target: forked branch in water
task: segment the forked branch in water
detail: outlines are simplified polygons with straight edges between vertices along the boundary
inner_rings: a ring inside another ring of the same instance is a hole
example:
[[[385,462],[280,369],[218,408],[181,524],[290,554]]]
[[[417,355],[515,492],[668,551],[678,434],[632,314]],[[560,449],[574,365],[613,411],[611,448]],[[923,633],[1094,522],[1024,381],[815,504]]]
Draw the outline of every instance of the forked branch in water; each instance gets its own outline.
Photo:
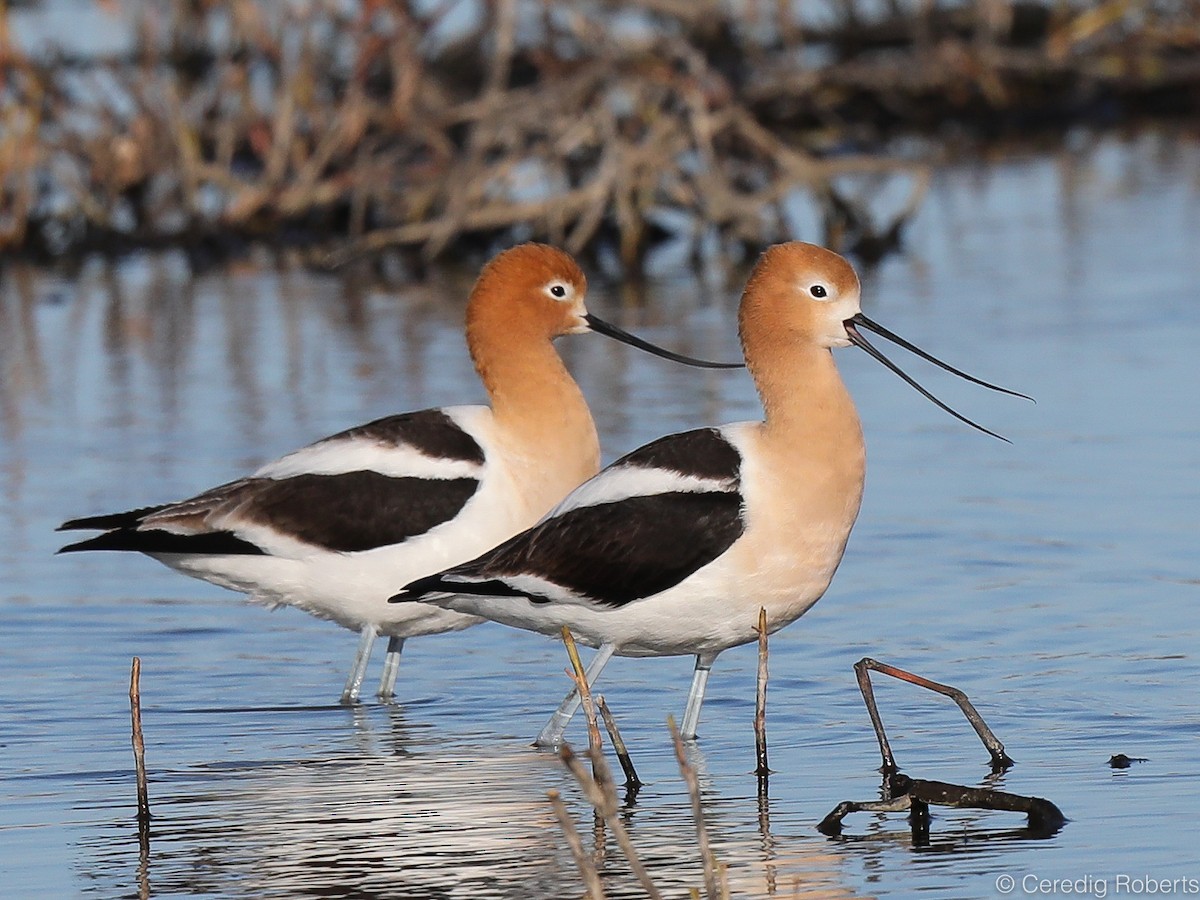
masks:
[[[954,807],[1025,812],[1030,836],[1045,837],[1056,833],[1066,821],[1061,811],[1049,800],[1004,792],[981,787],[970,787],[938,781],[911,778],[898,771],[877,707],[870,678],[870,671],[877,671],[950,697],[955,701],[974,728],[990,754],[994,773],[1000,773],[1013,764],[1001,744],[962,691],[869,658],[864,658],[855,664],[856,677],[875,730],[883,760],[883,799],[874,801],[842,801],[817,826],[822,833],[833,836],[840,835],[844,817],[855,811],[886,812],[909,811],[914,843],[927,844],[930,820],[928,806],[932,804]]]
[[[954,687],[938,683],[902,669],[866,657],[854,665],[857,680],[876,734],[882,757],[881,771],[887,776],[899,771],[894,759],[877,706],[870,677],[870,671],[876,671],[949,697],[957,704],[980,738],[990,755],[993,769],[999,771],[1012,766],[1014,762],[1007,754],[1003,746],[963,692]]]

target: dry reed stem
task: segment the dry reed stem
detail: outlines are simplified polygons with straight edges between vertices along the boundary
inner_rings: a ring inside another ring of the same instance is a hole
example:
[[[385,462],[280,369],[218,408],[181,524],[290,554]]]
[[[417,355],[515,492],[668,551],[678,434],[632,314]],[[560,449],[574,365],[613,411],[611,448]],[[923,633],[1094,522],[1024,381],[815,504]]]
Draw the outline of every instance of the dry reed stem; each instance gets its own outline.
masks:
[[[697,776],[694,769],[688,761],[685,746],[675,722],[674,717],[670,716],[667,720],[681,774],[688,789],[697,831],[697,839],[704,870],[705,888],[709,900],[722,900],[718,879],[719,868],[711,848],[704,818],[702,799]]]
[[[635,876],[650,900],[662,900],[661,895],[641,861],[619,814],[619,806],[609,769],[602,755],[593,755],[592,764],[595,777],[589,775],[577,755],[564,743],[559,753],[561,759],[580,785],[586,798],[615,837]]]
[[[605,893],[594,863],[585,851],[580,836],[558,791],[549,789],[547,795],[579,871],[587,892],[587,900],[605,900]]]
[[[140,824],[148,823],[151,817],[148,796],[148,787],[145,763],[145,752],[142,728],[140,701],[140,673],[141,665],[139,657],[134,657],[132,661],[129,694],[131,713],[131,737],[135,762],[137,786],[138,820]]]
[[[139,860],[137,870],[138,894],[139,900],[147,900],[151,895],[150,866],[150,825],[151,815],[149,806],[147,780],[144,757],[144,745],[140,709],[140,658],[134,657],[132,661],[129,693],[131,709],[131,734],[137,779]]]
[[[562,635],[572,667],[568,673],[575,683],[586,717],[589,740],[589,750],[593,760],[602,756],[602,741],[590,689],[574,638],[567,626],[562,626]]]
[[[756,630],[758,634],[758,657],[756,707],[754,724],[756,744],[756,758],[757,764],[755,772],[760,781],[760,787],[765,786],[765,782],[771,773],[768,763],[766,723],[766,709],[768,670],[768,641],[766,608],[762,606],[759,613]]]

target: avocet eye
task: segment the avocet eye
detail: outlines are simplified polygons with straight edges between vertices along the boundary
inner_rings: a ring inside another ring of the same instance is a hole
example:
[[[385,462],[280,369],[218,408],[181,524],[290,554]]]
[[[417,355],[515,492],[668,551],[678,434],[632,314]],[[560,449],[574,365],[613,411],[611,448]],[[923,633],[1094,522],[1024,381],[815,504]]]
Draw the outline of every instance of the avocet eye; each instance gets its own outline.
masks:
[[[546,286],[547,293],[553,298],[559,300],[566,299],[570,293],[568,286],[560,282],[553,282]]]
[[[824,299],[828,297],[828,292],[825,286],[821,284],[815,284],[809,287],[810,294],[815,298],[820,299]]]

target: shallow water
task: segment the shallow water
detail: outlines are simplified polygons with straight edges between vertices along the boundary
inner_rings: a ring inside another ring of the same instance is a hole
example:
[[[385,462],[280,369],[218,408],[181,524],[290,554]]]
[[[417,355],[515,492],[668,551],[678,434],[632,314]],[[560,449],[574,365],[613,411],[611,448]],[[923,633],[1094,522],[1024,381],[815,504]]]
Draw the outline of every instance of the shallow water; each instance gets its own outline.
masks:
[[[1003,445],[952,421],[856,350],[838,356],[863,417],[870,455],[866,500],[843,565],[823,602],[771,641],[769,797],[760,804],[753,775],[754,648],[730,650],[715,666],[697,752],[708,826],[736,897],[995,897],[1000,877],[1015,878],[1015,896],[1055,892],[1037,879],[1069,879],[1085,895],[1147,893],[1143,879],[1200,878],[1193,810],[1200,795],[1198,668],[1200,402],[1200,150],[1193,142],[1150,137],[1076,141],[1073,151],[940,169],[908,237],[908,251],[865,278],[867,314],[970,372],[1036,395],[1037,405],[987,394],[913,362],[906,366],[946,400],[1014,441]],[[0,283],[0,618],[0,873],[4,896],[567,897],[583,893],[544,792],[561,790],[592,848],[592,819],[566,772],[527,744],[565,688],[563,650],[551,640],[490,626],[408,643],[395,705],[336,706],[354,635],[289,609],[271,613],[143,559],[102,554],[55,558],[60,520],[187,495],[326,433],[393,411],[481,399],[458,332],[465,276],[391,293],[254,265],[196,278],[170,256],[88,267],[72,281],[9,267]],[[843,839],[824,838],[813,827],[839,800],[876,798],[878,756],[850,665],[869,654],[965,688],[1018,763],[994,780],[974,735],[949,702],[893,683],[876,687],[900,763],[909,774],[1051,798],[1071,821],[1050,839],[1029,837],[1019,814],[935,809],[930,845],[915,846],[903,815],[852,814]],[[614,661],[601,683],[647,785],[625,815],[635,843],[668,897],[703,884],[689,805],[664,728],[667,713],[680,714],[692,667],[687,659]],[[608,459],[664,431],[755,416],[756,398],[744,373],[698,373],[580,336],[560,344],[592,403]],[[686,353],[733,358],[735,292],[683,278],[667,255],[644,310],[595,283],[593,308]],[[139,857],[127,694],[131,656],[139,655],[153,818],[148,855]],[[641,896],[609,834],[599,850],[610,896]],[[1117,772],[1105,764],[1115,752],[1149,760]]]

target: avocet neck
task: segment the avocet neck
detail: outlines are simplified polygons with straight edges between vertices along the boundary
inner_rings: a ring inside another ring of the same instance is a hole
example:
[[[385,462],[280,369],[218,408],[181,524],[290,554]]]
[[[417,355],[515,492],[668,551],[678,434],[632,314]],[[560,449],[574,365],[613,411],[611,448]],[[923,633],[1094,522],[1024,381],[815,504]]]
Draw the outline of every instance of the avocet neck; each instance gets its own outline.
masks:
[[[597,431],[583,394],[554,349],[551,337],[533,323],[515,322],[499,308],[480,305],[468,314],[467,337],[471,356],[489,397],[496,431],[496,438],[516,476],[537,495],[546,511],[569,491],[598,471],[600,450]]]

